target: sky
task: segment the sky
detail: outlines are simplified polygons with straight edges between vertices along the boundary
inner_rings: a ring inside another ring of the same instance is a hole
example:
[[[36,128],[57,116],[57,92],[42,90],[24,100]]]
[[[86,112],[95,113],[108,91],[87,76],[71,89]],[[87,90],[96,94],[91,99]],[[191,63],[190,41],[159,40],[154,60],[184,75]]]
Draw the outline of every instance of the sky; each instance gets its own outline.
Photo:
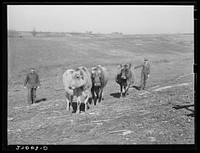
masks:
[[[104,33],[121,32],[125,34],[142,34],[179,33],[194,33],[194,16],[193,18],[194,7],[191,5],[173,5],[136,5],[8,5],[8,13],[7,17],[8,25],[8,29],[12,30],[23,31],[33,31],[34,28],[36,31],[51,32],[82,32],[91,31],[94,33]]]

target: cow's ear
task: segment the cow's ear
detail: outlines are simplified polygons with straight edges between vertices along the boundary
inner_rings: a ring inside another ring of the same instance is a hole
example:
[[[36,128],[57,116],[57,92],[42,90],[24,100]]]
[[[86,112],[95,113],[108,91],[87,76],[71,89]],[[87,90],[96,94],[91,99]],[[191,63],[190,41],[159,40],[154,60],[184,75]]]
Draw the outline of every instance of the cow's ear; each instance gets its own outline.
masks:
[[[95,71],[92,69],[91,74],[94,74]]]
[[[91,73],[94,74],[96,69],[96,67],[92,67]]]
[[[84,67],[81,68],[86,72],[88,70]]]
[[[100,65],[96,66],[99,68],[102,68],[102,66]]]
[[[117,70],[121,71],[122,67],[122,64],[120,64],[117,66]]]
[[[73,74],[74,70],[70,70],[70,74]]]

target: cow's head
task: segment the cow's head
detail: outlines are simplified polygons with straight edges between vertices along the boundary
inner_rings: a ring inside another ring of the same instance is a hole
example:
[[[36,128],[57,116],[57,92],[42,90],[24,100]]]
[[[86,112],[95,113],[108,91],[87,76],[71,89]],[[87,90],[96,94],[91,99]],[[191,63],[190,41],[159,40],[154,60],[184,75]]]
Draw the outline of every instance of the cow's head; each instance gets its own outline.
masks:
[[[77,68],[77,70],[76,68],[72,75],[72,80],[71,84],[72,88],[78,88],[84,85],[85,84],[85,80],[84,73],[81,69]]]
[[[128,78],[130,74],[131,64],[129,63],[127,64],[125,64],[121,65],[123,64],[120,65],[121,75],[121,79],[125,80],[128,79]]]
[[[95,87],[101,86],[102,74],[101,70],[99,68],[95,67],[96,68],[92,68],[91,77],[93,83]]]

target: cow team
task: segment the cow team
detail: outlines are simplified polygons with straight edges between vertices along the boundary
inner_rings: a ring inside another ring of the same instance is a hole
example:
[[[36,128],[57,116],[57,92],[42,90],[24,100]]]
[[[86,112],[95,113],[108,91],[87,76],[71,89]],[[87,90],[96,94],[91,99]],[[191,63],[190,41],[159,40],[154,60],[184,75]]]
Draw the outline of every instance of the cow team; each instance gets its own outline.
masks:
[[[88,102],[91,97],[95,105],[103,100],[103,90],[107,84],[108,82],[108,72],[106,68],[100,65],[99,65],[95,67],[93,67],[90,72],[86,67],[82,66],[75,69],[70,69],[65,71],[62,77],[63,81],[63,83],[66,95],[66,109],[69,110],[72,106],[73,98],[76,97],[77,107],[77,108],[76,112],[80,112],[80,104],[83,103],[85,104],[85,111],[87,110]],[[125,97],[128,93],[129,88],[132,86],[135,80],[135,76],[134,72],[131,68],[135,69],[140,68],[142,68],[141,75],[141,79],[140,90],[144,90],[146,87],[146,83],[150,73],[150,65],[148,61],[148,59],[144,58],[144,63],[135,67],[134,67],[129,63],[124,64],[120,64],[118,71],[115,78],[116,83],[119,84],[120,88],[120,97]],[[36,89],[40,87],[40,82],[38,74],[37,74],[33,68],[31,68],[31,70],[26,76],[24,82],[24,88],[28,88],[28,95],[27,100],[28,104],[32,104],[35,103],[36,95]]]

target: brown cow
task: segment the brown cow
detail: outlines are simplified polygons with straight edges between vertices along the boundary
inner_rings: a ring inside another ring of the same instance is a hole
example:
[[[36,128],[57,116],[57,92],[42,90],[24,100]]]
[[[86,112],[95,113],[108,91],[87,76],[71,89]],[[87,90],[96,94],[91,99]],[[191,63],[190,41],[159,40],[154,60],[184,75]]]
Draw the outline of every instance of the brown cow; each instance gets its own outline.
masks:
[[[124,97],[126,96],[131,85],[132,84],[133,84],[135,79],[134,78],[134,74],[132,70],[131,69],[131,65],[129,62],[128,64],[124,64],[122,65],[121,63],[119,71],[115,78],[115,80],[120,86],[120,97],[125,96]],[[123,94],[124,92],[124,95]]]
[[[92,86],[91,90],[92,94],[92,97],[94,101],[94,104],[95,106],[98,99],[98,102],[101,102],[102,98],[103,90],[106,85],[107,85],[108,79],[108,73],[106,68],[101,66],[101,65],[96,66],[98,67],[93,67],[92,70],[91,74],[92,82]]]
[[[66,109],[69,110],[70,110],[70,104],[72,107],[73,96],[74,98],[74,93],[72,87],[71,88],[72,75],[74,72],[74,70],[72,69],[68,69],[70,70],[65,71],[63,75],[63,82],[66,94],[66,99],[67,105]]]
[[[87,108],[88,100],[91,95],[92,82],[90,77],[90,73],[87,69],[86,67],[82,66],[81,67],[74,69],[76,70],[71,69],[66,71],[63,75],[63,82],[65,87],[67,103],[67,110],[70,110],[70,104],[72,104],[73,98],[75,95],[77,98],[77,112],[81,113],[80,112],[80,104],[81,104],[83,100],[85,105],[85,111]]]

